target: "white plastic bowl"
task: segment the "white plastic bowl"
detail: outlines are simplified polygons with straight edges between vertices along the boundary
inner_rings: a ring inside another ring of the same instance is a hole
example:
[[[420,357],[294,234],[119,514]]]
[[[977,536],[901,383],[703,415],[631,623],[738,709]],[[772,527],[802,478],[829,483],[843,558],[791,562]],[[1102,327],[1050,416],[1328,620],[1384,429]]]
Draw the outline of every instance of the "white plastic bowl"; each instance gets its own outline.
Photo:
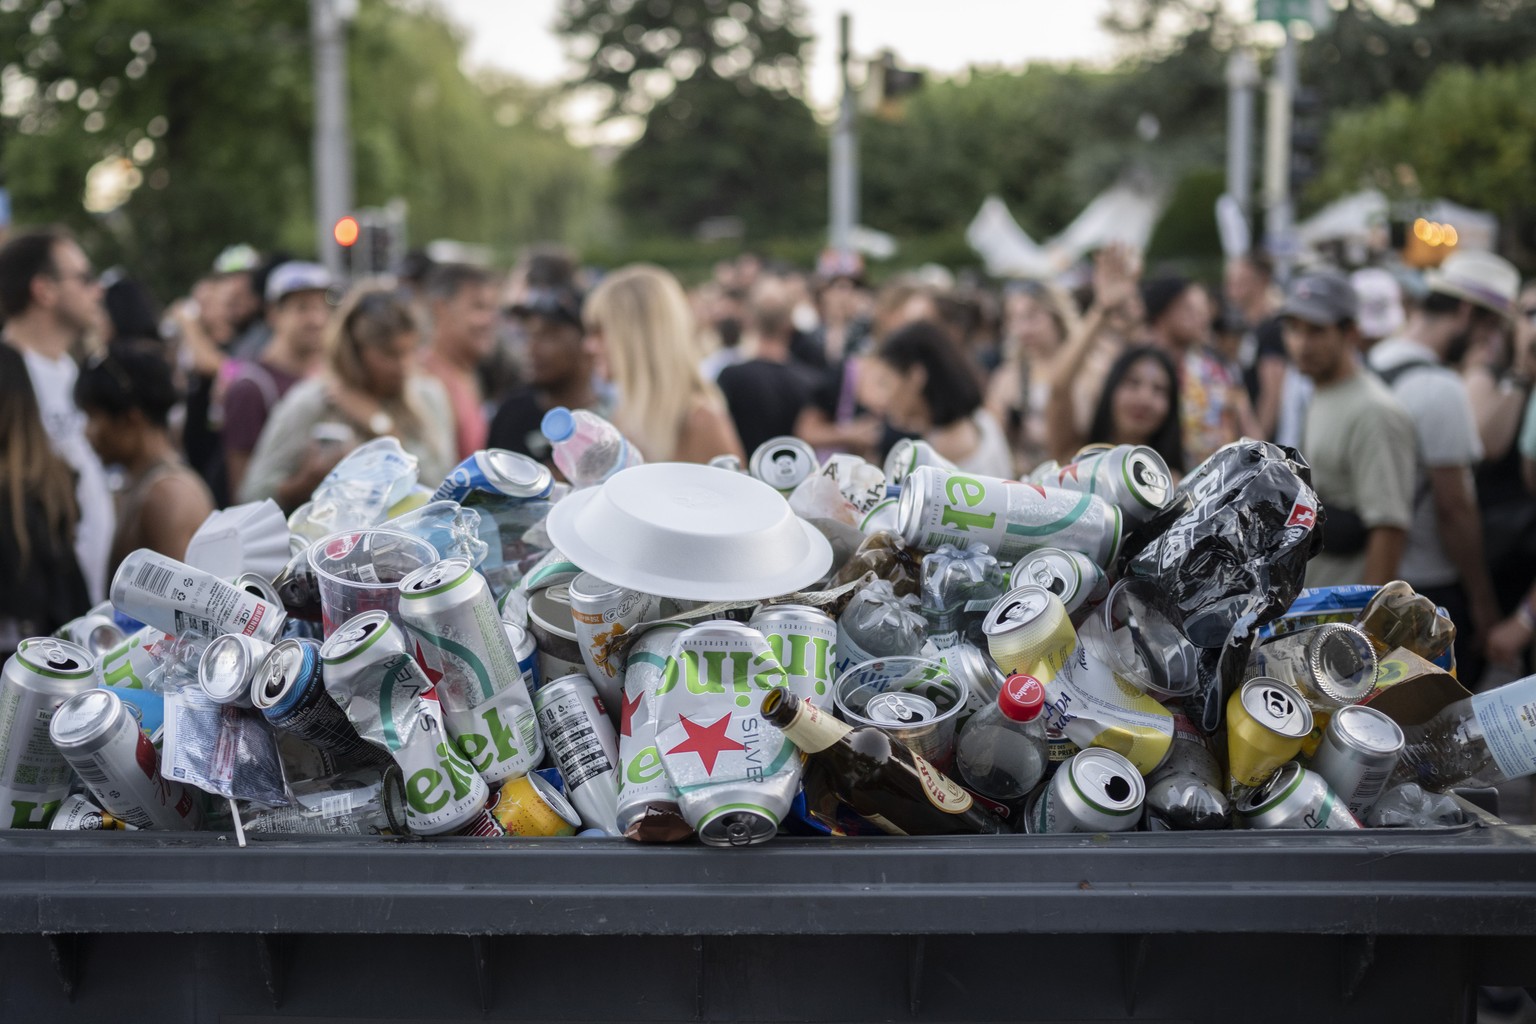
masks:
[[[599,486],[572,493],[553,507],[546,524],[552,542],[581,568],[613,584],[665,597],[705,601],[762,600],[800,590],[821,578],[830,569],[832,554],[829,543],[817,529],[794,514],[783,496],[757,478],[708,466],[661,462],[625,469]]]

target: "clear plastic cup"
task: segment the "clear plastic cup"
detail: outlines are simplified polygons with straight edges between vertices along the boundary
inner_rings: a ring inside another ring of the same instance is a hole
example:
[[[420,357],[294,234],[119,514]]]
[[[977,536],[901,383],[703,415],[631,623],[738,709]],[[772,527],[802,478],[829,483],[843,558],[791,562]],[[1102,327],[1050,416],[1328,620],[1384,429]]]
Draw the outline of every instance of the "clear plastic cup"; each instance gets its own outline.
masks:
[[[1117,582],[1101,605],[1090,616],[1079,631],[1079,642],[1092,654],[1111,667],[1118,678],[1141,689],[1159,701],[1189,697],[1199,688],[1198,666],[1199,652],[1178,628],[1176,615],[1155,582],[1148,579],[1128,578]]]
[[[873,726],[898,739],[940,770],[947,770],[952,761],[957,720],[969,697],[966,681],[953,677],[942,663],[921,657],[897,656],[866,661],[848,668],[834,683],[834,703],[841,719],[857,726]]]
[[[383,609],[398,622],[399,582],[416,569],[439,560],[437,550],[427,541],[400,531],[386,529],[345,530],[320,540],[309,551],[309,561],[317,576],[322,610],[323,633],[327,638],[343,623],[362,612]]]

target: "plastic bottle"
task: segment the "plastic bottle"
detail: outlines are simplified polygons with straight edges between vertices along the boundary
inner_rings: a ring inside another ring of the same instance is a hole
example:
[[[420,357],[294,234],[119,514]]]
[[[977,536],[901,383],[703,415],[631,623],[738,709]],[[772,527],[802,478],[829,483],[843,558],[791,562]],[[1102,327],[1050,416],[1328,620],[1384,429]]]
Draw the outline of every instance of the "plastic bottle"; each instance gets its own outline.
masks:
[[[554,462],[574,487],[580,487],[598,484],[620,470],[644,463],[642,455],[610,422],[587,410],[572,410],[562,406],[551,409],[542,420],[541,431],[552,444]]]
[[[1442,792],[1457,786],[1495,786],[1536,772],[1536,676],[1531,676],[1450,704],[1421,725],[1404,727],[1405,743],[1395,780],[1399,782],[1419,782],[1426,790]]]
[[[977,793],[1003,804],[1016,804],[1024,799],[1043,777],[1048,761],[1045,720],[1041,714],[1045,698],[1044,686],[1029,675],[1016,674],[1007,679],[996,701],[970,718],[956,741],[955,758],[956,769],[963,784]]]

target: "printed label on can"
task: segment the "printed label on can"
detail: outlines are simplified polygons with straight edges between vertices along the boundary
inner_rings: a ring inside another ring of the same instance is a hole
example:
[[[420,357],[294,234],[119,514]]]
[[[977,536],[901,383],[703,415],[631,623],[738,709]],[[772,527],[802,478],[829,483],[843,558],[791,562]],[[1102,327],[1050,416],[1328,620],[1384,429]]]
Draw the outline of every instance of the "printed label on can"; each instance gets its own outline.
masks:
[[[592,720],[583,694],[578,690],[571,690],[543,703],[536,716],[550,751],[571,791],[614,769],[612,756]]]
[[[1472,696],[1472,710],[1485,735],[1487,743],[1497,766],[1507,777],[1516,778],[1536,773],[1536,676]]]

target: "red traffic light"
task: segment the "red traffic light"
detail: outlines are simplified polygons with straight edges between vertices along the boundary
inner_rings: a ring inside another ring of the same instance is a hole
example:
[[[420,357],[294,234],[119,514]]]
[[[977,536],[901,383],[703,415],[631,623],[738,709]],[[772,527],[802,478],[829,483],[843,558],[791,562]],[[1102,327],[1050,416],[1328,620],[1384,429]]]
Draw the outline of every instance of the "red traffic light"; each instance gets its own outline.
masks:
[[[353,246],[359,240],[361,231],[359,223],[355,217],[349,215],[339,218],[333,229],[333,236],[337,244],[345,248]]]

